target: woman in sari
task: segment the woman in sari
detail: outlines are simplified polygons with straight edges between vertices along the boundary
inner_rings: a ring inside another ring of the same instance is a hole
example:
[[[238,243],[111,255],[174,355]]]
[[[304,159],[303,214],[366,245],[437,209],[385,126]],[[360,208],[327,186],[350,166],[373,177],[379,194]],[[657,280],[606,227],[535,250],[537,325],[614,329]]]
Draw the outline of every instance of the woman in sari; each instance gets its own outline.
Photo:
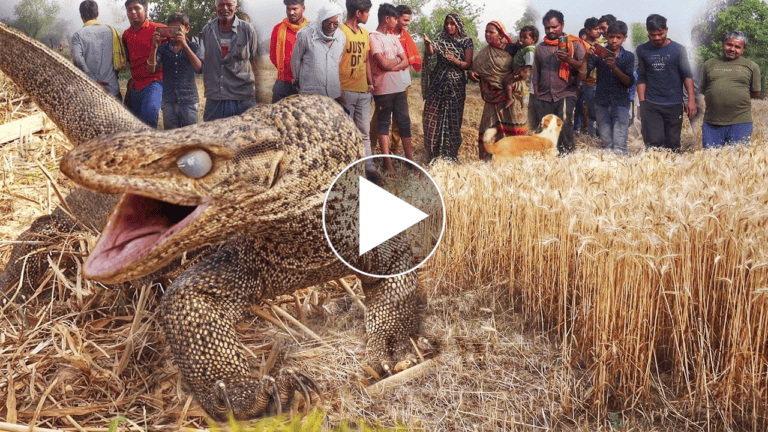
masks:
[[[461,131],[466,93],[467,78],[465,71],[472,67],[473,50],[474,46],[472,39],[467,36],[463,22],[456,12],[446,15],[443,30],[434,42],[424,35],[425,47],[424,71],[422,71],[422,91],[425,102],[423,114],[424,140],[429,162],[436,158],[442,158],[457,161],[459,148],[462,142]]]
[[[469,74],[469,78],[480,83],[481,95],[485,103],[479,129],[479,156],[481,160],[490,158],[483,146],[482,137],[486,130],[495,127],[497,131],[497,140],[505,136],[518,135],[525,135],[527,131],[527,111],[523,104],[525,85],[523,80],[512,82],[510,92],[505,91],[504,80],[513,70],[513,57],[504,49],[509,44],[514,43],[508,35],[502,23],[497,21],[492,21],[486,26],[485,35],[488,45],[478,52],[474,60],[472,70]],[[511,104],[508,103],[510,93],[513,100]]]

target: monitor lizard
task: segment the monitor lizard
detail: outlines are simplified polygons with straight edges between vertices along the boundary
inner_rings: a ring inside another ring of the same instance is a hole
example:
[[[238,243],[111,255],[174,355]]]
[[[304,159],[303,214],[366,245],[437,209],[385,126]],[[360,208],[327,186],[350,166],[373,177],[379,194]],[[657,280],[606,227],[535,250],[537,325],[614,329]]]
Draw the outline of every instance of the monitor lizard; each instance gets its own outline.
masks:
[[[306,372],[284,368],[271,376],[251,377],[245,350],[235,333],[234,325],[246,316],[249,308],[260,300],[355,273],[335,257],[322,232],[322,208],[324,196],[336,174],[363,155],[362,138],[353,121],[329,98],[305,95],[290,97],[276,104],[255,106],[243,115],[168,131],[151,130],[70,63],[41,44],[0,24],[0,69],[39,105],[76,147],[61,159],[61,171],[84,189],[72,192],[71,211],[103,229],[83,268],[85,276],[104,283],[117,283],[144,277],[162,269],[182,253],[217,244],[192,267],[184,269],[167,290],[160,305],[163,328],[176,365],[204,410],[215,420],[255,418],[289,403],[298,390],[309,403],[310,393],[321,391]],[[424,299],[414,271],[394,277],[376,278],[358,274],[366,296],[367,357],[377,371],[391,370],[397,362],[414,358],[410,337],[418,333]],[[359,258],[354,267],[376,274],[395,274],[410,268],[411,250],[398,235]],[[64,211],[37,220],[29,233],[75,224]],[[354,244],[348,219],[330,222],[329,230],[338,230]],[[18,280],[19,267],[9,262],[0,281]],[[109,215],[103,210],[114,203]],[[357,199],[354,195],[337,199]]]

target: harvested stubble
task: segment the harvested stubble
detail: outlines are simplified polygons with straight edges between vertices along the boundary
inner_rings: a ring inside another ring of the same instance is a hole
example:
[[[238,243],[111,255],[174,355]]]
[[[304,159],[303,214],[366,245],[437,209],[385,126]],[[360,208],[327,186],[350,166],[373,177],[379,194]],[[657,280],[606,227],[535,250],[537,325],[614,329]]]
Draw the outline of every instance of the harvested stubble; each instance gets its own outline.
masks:
[[[403,423],[428,430],[528,430],[532,427],[567,427],[575,422],[560,406],[560,389],[574,385],[567,370],[557,361],[557,354],[545,340],[524,337],[515,318],[499,310],[484,309],[494,302],[485,289],[448,297],[432,298],[424,332],[441,342],[443,355],[427,372],[375,396],[366,393],[363,366],[365,337],[362,314],[344,290],[333,284],[314,288],[275,301],[323,339],[321,343],[268,308],[261,308],[256,315],[272,316],[269,320],[255,319],[236,327],[251,356],[254,374],[273,372],[280,367],[298,367],[312,375],[325,391],[326,425],[333,426],[350,419],[392,427]],[[207,428],[206,416],[183,389],[155,313],[162,285],[107,287],[82,279],[78,273],[83,251],[95,242],[94,234],[64,234],[55,249],[45,251],[54,264],[37,296],[22,306],[0,303],[0,429],[25,430],[27,424],[52,430],[106,432],[111,421],[122,416],[131,423],[121,423],[123,430],[190,430]],[[3,174],[0,178],[0,266],[7,262],[13,241],[37,216],[49,213],[57,203],[54,184],[65,194],[72,185],[57,169],[58,160],[71,146],[56,128],[0,146]],[[0,83],[10,96],[0,96],[0,112],[38,112],[27,100],[21,105],[7,103],[22,96],[1,74]],[[50,183],[41,171],[38,162],[54,175]],[[475,94],[474,106],[483,104]],[[435,283],[424,279],[424,287]],[[60,261],[72,264],[69,270]]]
[[[555,160],[527,157],[505,165],[475,163],[460,166],[442,165],[433,170],[446,200],[449,229],[428,267],[432,277],[458,288],[508,278],[510,299],[526,321],[550,333],[570,365],[583,371],[590,390],[570,397],[598,417],[607,411],[664,406],[693,424],[717,428],[737,425],[753,431],[768,427],[768,243],[768,149],[762,140],[753,146],[678,155],[648,151],[628,158],[584,152]]]

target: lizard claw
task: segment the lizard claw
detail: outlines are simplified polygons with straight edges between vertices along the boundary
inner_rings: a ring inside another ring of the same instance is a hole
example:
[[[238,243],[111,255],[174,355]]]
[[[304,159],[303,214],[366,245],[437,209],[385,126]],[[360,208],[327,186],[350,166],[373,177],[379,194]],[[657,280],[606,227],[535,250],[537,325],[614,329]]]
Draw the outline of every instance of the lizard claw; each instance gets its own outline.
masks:
[[[283,369],[274,377],[266,375],[259,379],[250,377],[241,377],[216,381],[212,389],[205,393],[197,393],[201,405],[210,416],[218,421],[226,421],[231,416],[238,420],[246,420],[260,417],[275,412],[280,416],[283,412],[283,408],[289,405],[293,399],[295,392],[300,392],[305,402],[306,412],[312,403],[312,392],[316,393],[320,399],[320,403],[323,403],[322,393],[318,384],[305,373],[291,369]]]
[[[225,382],[220,380],[215,383],[214,387],[215,399],[218,403],[217,404],[218,411],[226,410],[227,413],[234,413]]]
[[[269,376],[265,376],[266,379],[267,377],[270,381],[271,395],[271,399],[274,403],[276,408],[277,414],[279,417],[282,413],[282,405],[280,395],[280,390],[277,384],[276,380]]]
[[[279,416],[282,412],[282,406],[278,382],[273,377],[266,375],[260,379],[244,378],[227,381],[220,380],[215,383],[212,391],[209,395],[199,394],[200,403],[209,415],[218,421],[225,421],[231,416],[238,420],[244,420],[258,417],[268,412],[270,406],[274,406]]]
[[[312,402],[311,395],[311,391],[318,395],[321,405],[323,401],[322,393],[318,384],[313,379],[303,372],[292,369],[286,369],[280,372],[278,380],[281,382],[281,393],[289,403],[295,391],[300,391],[305,401],[305,411],[308,412],[309,406]]]

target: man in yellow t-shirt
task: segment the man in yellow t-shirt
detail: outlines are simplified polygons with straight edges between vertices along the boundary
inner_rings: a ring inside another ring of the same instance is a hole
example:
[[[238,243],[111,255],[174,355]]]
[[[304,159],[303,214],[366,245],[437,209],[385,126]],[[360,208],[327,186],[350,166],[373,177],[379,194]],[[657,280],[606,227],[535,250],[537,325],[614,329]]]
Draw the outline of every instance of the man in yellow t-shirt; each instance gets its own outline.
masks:
[[[349,112],[362,134],[366,156],[371,156],[370,124],[373,83],[368,60],[370,49],[369,31],[359,25],[367,23],[372,5],[371,0],[346,0],[347,20],[340,27],[346,38],[346,44],[339,67],[342,103]],[[381,179],[373,164],[373,160],[369,159],[366,163],[366,174],[370,181],[380,181]]]

